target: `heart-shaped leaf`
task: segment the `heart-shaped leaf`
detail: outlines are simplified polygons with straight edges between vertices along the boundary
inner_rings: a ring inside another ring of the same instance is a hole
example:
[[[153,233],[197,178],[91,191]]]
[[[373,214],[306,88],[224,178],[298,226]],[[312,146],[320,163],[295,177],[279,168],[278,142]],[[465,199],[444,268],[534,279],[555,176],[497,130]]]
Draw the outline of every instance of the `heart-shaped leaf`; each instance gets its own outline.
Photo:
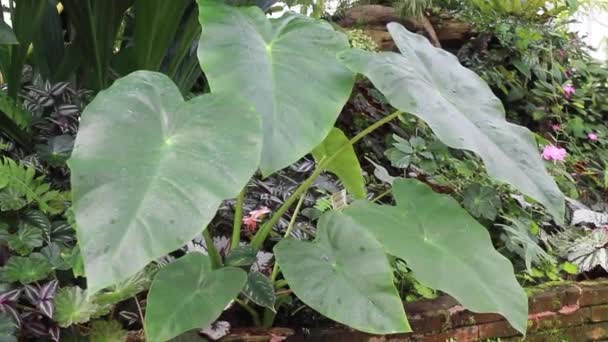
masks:
[[[459,205],[457,201],[447,195],[441,195],[434,192],[426,184],[413,180],[396,179],[393,185],[393,193],[398,206],[377,205],[366,201],[357,201],[344,210],[344,215],[348,216],[348,229],[359,227],[373,233],[388,253],[405,260],[417,279],[425,285],[448,293],[468,309],[477,312],[492,312],[501,314],[520,332],[525,333],[528,315],[527,296],[515,278],[512,263],[493,248],[489,233]]]
[[[229,6],[218,0],[199,0],[199,20],[203,29],[198,50],[198,57],[213,92],[238,92],[253,104],[263,117],[264,137],[261,168],[264,175],[268,175],[293,163],[319,145],[331,130],[342,108],[348,99],[354,82],[353,74],[336,59],[337,53],[350,47],[346,35],[334,30],[329,23],[289,12],[279,19],[267,19],[265,13],[257,7],[239,8]]]
[[[383,248],[377,240],[367,231],[353,224],[349,218],[340,212],[331,211],[322,216],[318,224],[317,236],[314,242],[307,242],[290,239],[283,240],[274,247],[275,256],[282,272],[290,287],[301,300],[315,310],[327,317],[361,331],[377,334],[388,334],[412,331],[407,321],[401,300],[393,282],[393,272]]]
[[[163,342],[191,329],[206,327],[219,317],[226,305],[236,297],[246,283],[247,275],[243,270],[231,267],[226,267],[216,270],[212,270],[209,258],[199,253],[190,253],[160,270],[153,282],[148,295],[148,302],[145,323],[147,336],[150,342]]]
[[[234,196],[242,189],[259,165],[261,146],[261,126],[259,116],[250,106],[231,95],[205,94],[185,102],[178,89],[168,77],[156,72],[138,71],[118,80],[109,88],[99,93],[84,111],[72,156],[69,163],[72,172],[71,179],[79,245],[84,259],[89,292],[94,292],[132,276],[150,262],[184,245],[200,232],[213,217],[222,200]]]
[[[341,54],[340,58],[353,70],[367,76],[394,107],[417,116],[426,121],[438,137],[448,146],[473,151],[482,158],[490,174],[499,180],[512,184],[520,191],[542,203],[558,222],[563,222],[565,207],[564,196],[546,170],[538,152],[532,133],[526,128],[505,121],[505,111],[500,100],[494,95],[488,85],[472,71],[463,67],[454,55],[432,46],[425,37],[410,32],[397,23],[390,23],[388,28],[401,54],[390,52],[372,53],[354,49]]]
[[[349,144],[349,140],[343,132],[338,128],[334,127],[324,141],[311,152],[317,162],[334,154],[339,151],[341,152],[327,165],[326,169],[336,175],[341,181],[348,192],[356,199],[364,199],[366,195],[365,181],[363,177],[363,173],[355,152],[353,146]],[[342,147],[348,145],[344,148]]]
[[[274,304],[275,306],[276,296],[273,283],[267,276],[260,272],[253,271],[248,274],[247,281],[243,293],[252,301],[256,304],[267,308],[275,312]]]

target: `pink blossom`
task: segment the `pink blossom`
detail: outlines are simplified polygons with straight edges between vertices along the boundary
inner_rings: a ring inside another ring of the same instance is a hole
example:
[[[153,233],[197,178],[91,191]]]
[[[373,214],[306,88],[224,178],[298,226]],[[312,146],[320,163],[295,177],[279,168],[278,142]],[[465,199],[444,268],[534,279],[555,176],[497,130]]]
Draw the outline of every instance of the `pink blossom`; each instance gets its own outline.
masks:
[[[597,141],[599,139],[597,134],[595,133],[588,133],[588,135],[587,136],[589,140],[593,141]]]
[[[571,84],[567,84],[563,86],[563,90],[567,99],[571,98],[571,97],[576,91],[575,87]]]
[[[249,216],[247,216],[243,218],[243,223],[244,223],[247,230],[251,231],[255,231],[257,228],[257,220],[253,217]]]
[[[554,131],[560,131],[561,129],[561,125],[557,124],[554,124],[551,126]]]
[[[565,158],[567,154],[566,150],[562,148],[553,145],[549,145],[544,147],[542,154],[542,158],[546,160],[559,161],[563,161]]]
[[[256,210],[254,210],[250,211],[249,215],[243,218],[243,222],[248,230],[253,231],[257,230],[257,223],[262,219],[264,215],[270,213],[270,209],[264,206]]]

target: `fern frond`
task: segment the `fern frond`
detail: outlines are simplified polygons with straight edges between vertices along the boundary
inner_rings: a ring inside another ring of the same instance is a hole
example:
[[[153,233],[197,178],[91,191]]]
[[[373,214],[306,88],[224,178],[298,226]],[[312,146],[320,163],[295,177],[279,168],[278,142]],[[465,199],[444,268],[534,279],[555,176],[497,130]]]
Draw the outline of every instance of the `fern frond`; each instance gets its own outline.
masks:
[[[32,115],[23,108],[23,106],[7,95],[7,93],[3,91],[0,91],[0,112],[2,112],[16,124],[20,128],[24,130],[29,129],[32,118]]]
[[[0,162],[0,191],[13,194],[13,197],[21,197],[25,199],[26,205],[35,202],[41,211],[50,214],[56,214],[63,211],[63,204],[66,199],[64,193],[57,191],[51,189],[49,184],[44,181],[44,176],[40,176],[36,177],[35,169],[31,166],[27,167],[20,163],[18,163],[11,159],[5,157]]]

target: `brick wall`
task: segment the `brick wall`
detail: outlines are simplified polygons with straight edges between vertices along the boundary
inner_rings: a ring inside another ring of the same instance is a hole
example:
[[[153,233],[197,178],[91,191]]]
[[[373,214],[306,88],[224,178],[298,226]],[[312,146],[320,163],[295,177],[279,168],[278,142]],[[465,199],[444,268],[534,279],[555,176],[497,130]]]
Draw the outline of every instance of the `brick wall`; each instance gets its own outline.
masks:
[[[501,316],[494,314],[475,314],[465,309],[449,296],[444,296],[436,299],[420,301],[406,304],[405,308],[414,333],[388,336],[375,336],[357,332],[334,329],[311,330],[305,335],[285,329],[254,333],[243,331],[236,331],[228,340],[264,341],[273,336],[289,336],[286,341],[378,342],[383,341],[408,341],[445,342],[451,339],[459,342],[493,340],[500,338],[501,342],[521,341],[521,337]],[[586,341],[608,341],[608,280],[565,284],[534,290],[529,300],[529,317],[526,341],[560,342],[565,341],[573,342]]]

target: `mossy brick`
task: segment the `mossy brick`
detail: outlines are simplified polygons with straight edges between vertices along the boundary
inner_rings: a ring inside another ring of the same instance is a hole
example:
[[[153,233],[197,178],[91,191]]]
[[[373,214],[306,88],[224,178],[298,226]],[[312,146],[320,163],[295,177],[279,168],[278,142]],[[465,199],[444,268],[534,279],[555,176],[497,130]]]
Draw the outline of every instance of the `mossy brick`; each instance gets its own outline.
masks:
[[[594,322],[604,322],[608,321],[608,304],[603,304],[605,305],[601,305],[593,306],[591,308],[591,321]]]
[[[556,288],[552,288],[546,292],[540,293],[533,296],[529,299],[529,314],[533,314],[550,311],[558,311],[564,304],[565,293]]]
[[[589,307],[585,307],[568,314],[557,313],[529,320],[528,334],[530,333],[558,328],[563,328],[573,326],[582,325],[590,321],[591,311]]]

